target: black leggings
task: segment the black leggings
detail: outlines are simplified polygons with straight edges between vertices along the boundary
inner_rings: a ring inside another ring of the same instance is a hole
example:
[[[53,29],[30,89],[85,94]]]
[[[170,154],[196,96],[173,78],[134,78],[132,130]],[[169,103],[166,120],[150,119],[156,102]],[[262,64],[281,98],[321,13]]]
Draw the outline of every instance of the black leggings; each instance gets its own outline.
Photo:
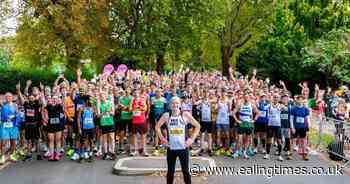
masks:
[[[167,152],[167,162],[168,166],[167,179],[167,184],[173,184],[175,170],[176,162],[177,157],[179,157],[182,171],[184,178],[184,180],[185,184],[191,184],[191,177],[189,171],[189,153],[188,149],[180,150],[172,150],[168,149]]]

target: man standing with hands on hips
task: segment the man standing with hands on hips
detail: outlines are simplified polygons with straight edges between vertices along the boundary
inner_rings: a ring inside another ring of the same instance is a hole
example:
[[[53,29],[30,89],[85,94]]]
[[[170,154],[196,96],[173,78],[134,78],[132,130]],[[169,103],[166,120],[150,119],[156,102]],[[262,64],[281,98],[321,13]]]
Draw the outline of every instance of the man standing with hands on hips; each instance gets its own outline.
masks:
[[[177,157],[179,157],[185,184],[191,184],[191,177],[189,171],[189,148],[192,144],[195,139],[198,135],[200,130],[200,124],[194,119],[190,113],[186,112],[181,113],[180,106],[181,108],[181,99],[175,96],[172,101],[171,108],[171,112],[163,114],[156,126],[156,131],[158,136],[163,144],[167,146],[167,162],[168,166],[167,179],[167,184],[172,184],[174,179],[175,168],[176,162]],[[187,129],[187,124],[191,124],[194,128],[194,132],[191,137],[188,138]],[[163,136],[160,128],[164,123],[167,128],[168,132],[168,136],[167,138]]]

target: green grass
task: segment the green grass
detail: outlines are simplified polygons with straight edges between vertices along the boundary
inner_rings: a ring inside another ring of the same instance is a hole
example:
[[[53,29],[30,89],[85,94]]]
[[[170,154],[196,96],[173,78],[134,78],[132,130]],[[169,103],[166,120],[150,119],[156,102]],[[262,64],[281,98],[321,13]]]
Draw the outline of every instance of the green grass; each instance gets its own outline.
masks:
[[[313,147],[317,147],[322,149],[326,149],[327,147],[331,142],[335,140],[333,136],[331,135],[326,134],[322,134],[321,137],[320,145],[318,147],[320,137],[317,129],[310,129],[308,136],[309,136],[309,144]]]

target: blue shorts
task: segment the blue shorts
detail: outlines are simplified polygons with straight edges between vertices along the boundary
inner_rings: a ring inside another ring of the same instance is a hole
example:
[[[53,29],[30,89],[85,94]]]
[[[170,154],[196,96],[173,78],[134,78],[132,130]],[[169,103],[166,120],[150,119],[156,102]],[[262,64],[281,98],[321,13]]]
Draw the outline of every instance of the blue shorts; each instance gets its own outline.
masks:
[[[18,127],[6,128],[0,127],[0,140],[15,140],[19,138],[19,132]]]
[[[222,132],[228,133],[230,129],[229,124],[216,124],[216,130]]]

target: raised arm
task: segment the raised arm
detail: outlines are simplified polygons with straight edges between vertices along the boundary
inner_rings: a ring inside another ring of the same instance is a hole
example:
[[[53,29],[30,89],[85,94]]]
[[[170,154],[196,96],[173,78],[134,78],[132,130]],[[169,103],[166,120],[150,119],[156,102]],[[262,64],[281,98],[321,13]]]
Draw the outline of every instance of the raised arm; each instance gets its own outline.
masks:
[[[19,82],[16,86],[16,89],[20,104],[24,104],[25,99],[24,98],[21,92],[20,85],[20,84]]]
[[[33,81],[29,80],[26,82],[26,86],[24,90],[24,94],[27,96],[29,96],[29,87],[31,86],[32,82]]]

